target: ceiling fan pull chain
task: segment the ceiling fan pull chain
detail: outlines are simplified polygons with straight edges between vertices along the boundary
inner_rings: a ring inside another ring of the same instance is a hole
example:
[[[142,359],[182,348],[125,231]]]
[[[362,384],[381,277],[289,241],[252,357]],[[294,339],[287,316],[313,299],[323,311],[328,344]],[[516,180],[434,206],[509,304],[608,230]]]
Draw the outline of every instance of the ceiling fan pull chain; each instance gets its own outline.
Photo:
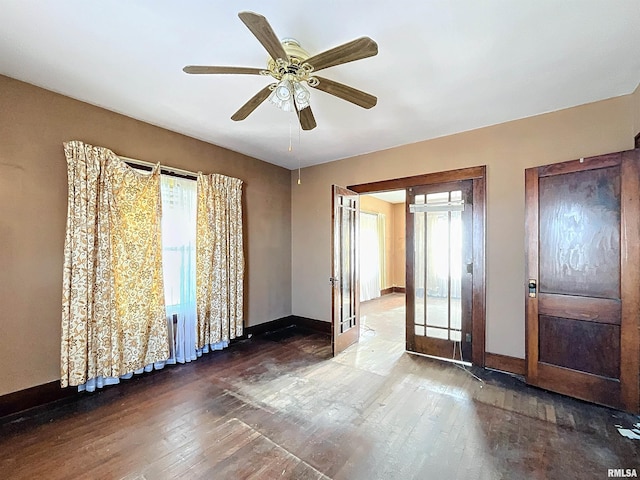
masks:
[[[298,175],[297,184],[300,185],[301,183],[301,153],[300,155],[301,150],[300,146],[301,140],[301,124],[298,120],[298,147],[297,151],[298,163]]]
[[[291,152],[292,152],[292,125],[291,114],[289,117],[289,144],[288,151]]]

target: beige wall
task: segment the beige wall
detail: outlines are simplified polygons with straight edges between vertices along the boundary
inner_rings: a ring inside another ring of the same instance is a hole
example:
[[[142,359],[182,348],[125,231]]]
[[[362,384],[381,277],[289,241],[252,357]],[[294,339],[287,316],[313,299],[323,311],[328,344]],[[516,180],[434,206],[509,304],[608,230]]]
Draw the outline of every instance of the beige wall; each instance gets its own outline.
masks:
[[[373,213],[381,213],[385,215],[386,228],[385,233],[385,253],[386,269],[383,288],[387,288],[395,286],[405,286],[405,203],[393,204],[368,195],[362,195],[360,198],[360,207],[361,211]]]
[[[634,136],[640,133],[640,84],[636,89],[633,95],[633,101],[634,105],[633,108],[634,122],[634,126],[633,133],[634,131]]]
[[[343,186],[479,165],[487,165],[487,306],[486,349],[490,352],[524,358],[524,170],[529,167],[633,148],[635,132],[633,99],[630,95],[450,136],[306,168],[302,171],[303,183],[292,187],[292,314],[328,321],[331,317],[331,294],[328,279],[331,273],[330,250],[330,194],[332,183]]]
[[[59,376],[59,355],[63,249],[67,200],[67,177],[62,142],[75,139],[112,149],[117,154],[190,170],[234,176],[244,180],[246,259],[247,266],[245,324],[255,325],[291,314],[291,263],[290,174],[288,170],[181,135],[5,77],[0,75],[0,304],[3,310],[0,319],[0,395],[56,380]]]
[[[395,286],[406,287],[405,283],[406,245],[406,233],[405,226],[406,222],[405,203],[393,204],[393,219],[394,217],[393,232],[393,285]]]
[[[385,258],[385,273],[382,284],[382,288],[387,288],[393,286],[394,257],[393,252],[393,204],[364,194],[360,199],[360,210],[366,212],[383,214],[385,217],[385,250],[384,254]]]

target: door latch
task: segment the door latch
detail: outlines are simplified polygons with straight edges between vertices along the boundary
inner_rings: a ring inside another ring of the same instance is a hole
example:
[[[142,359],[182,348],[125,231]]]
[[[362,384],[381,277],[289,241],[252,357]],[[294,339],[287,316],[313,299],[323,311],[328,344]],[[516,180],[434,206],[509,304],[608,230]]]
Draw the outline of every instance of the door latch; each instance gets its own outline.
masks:
[[[528,287],[529,289],[529,297],[535,298],[537,293],[537,283],[535,279],[529,279]]]

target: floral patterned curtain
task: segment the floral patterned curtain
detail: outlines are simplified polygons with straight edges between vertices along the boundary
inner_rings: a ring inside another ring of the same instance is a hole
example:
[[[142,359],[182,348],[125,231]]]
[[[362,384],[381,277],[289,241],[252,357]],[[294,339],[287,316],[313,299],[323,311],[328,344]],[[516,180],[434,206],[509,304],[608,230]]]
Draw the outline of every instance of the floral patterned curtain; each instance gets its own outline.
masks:
[[[242,180],[217,174],[205,175],[199,174],[197,181],[198,203],[196,257],[197,319],[197,342],[198,348],[227,341],[243,334],[243,293],[244,271],[242,209],[241,199],[242,189]]]
[[[108,149],[73,141],[63,144],[68,167],[68,211],[64,255],[61,356],[61,383],[63,387],[80,385],[95,377],[118,377],[169,357],[165,312],[162,268],[160,180],[159,166],[148,175],[131,168]]]

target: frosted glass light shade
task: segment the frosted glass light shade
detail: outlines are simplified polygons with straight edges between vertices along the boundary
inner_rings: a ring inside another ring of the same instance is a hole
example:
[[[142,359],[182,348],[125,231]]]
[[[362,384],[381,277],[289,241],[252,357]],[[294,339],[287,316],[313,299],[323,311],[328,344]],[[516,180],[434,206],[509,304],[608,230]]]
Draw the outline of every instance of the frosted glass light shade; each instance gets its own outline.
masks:
[[[310,106],[309,101],[310,97],[310,93],[301,83],[297,82],[293,84],[294,94],[294,99],[297,109],[301,110]]]
[[[271,103],[275,105],[280,109],[284,111],[288,112],[292,111],[294,107],[292,95],[293,87],[290,80],[285,78],[281,80],[270,95],[268,99]]]
[[[274,91],[275,95],[277,96],[279,100],[283,101],[287,101],[291,98],[290,81],[284,80],[278,84]]]

